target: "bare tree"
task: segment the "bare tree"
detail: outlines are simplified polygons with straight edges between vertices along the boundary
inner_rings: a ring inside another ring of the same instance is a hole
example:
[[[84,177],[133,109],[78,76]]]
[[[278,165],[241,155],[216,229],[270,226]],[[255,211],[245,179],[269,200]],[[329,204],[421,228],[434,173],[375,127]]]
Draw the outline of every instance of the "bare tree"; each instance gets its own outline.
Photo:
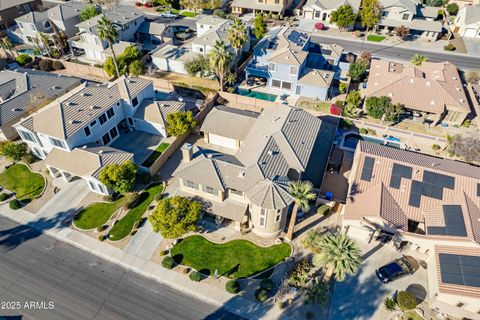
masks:
[[[395,35],[403,40],[405,40],[409,34],[410,33],[410,29],[407,27],[403,25],[399,25],[401,26],[396,27],[394,31],[395,31]]]
[[[465,75],[465,79],[467,83],[468,83],[474,84],[480,82],[480,72],[474,71],[468,71]]]
[[[469,137],[465,137],[460,135],[456,135],[448,139],[449,141],[447,148],[448,153],[452,156],[456,156],[462,158],[468,162],[473,162],[480,163],[480,139],[471,136]]]

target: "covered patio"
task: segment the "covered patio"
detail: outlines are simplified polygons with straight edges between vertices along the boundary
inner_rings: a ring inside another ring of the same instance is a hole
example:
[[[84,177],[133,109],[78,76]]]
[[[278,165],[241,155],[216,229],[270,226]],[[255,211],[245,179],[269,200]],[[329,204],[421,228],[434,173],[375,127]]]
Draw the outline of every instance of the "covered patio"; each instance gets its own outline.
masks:
[[[133,154],[134,155],[133,159],[134,163],[139,164],[143,163],[155,150],[159,144],[165,139],[162,136],[150,134],[144,132],[136,131],[122,131],[119,138],[116,139],[110,146],[110,147],[125,151]]]

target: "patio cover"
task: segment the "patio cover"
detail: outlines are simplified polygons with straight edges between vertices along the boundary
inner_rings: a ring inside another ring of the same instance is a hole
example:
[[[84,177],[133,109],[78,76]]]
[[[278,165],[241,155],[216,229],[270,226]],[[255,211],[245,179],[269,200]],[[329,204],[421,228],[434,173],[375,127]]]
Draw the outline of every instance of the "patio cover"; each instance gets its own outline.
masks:
[[[231,199],[227,199],[220,203],[218,202],[209,202],[211,206],[209,211],[214,214],[218,216],[234,221],[242,222],[246,212],[248,204],[239,202]]]

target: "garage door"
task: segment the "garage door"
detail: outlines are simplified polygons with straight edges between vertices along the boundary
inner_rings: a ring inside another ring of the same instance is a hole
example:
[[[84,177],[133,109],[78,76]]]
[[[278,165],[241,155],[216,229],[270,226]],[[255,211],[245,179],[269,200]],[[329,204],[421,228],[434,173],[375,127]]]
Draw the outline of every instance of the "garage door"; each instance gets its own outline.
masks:
[[[233,149],[237,149],[237,140],[213,134],[209,134],[209,142],[216,145],[224,147]]]
[[[471,29],[466,29],[463,36],[466,37],[472,37],[472,38],[476,36],[476,29],[469,28]]]

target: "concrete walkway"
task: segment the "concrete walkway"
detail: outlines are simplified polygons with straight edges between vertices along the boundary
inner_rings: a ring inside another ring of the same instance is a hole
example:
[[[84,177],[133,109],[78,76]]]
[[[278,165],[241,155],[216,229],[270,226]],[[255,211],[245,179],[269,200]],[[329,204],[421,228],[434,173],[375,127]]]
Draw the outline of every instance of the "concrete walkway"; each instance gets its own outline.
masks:
[[[146,222],[144,226],[138,230],[136,234],[128,244],[124,251],[142,258],[148,260],[151,258],[163,238],[160,233],[154,233],[150,223]]]

